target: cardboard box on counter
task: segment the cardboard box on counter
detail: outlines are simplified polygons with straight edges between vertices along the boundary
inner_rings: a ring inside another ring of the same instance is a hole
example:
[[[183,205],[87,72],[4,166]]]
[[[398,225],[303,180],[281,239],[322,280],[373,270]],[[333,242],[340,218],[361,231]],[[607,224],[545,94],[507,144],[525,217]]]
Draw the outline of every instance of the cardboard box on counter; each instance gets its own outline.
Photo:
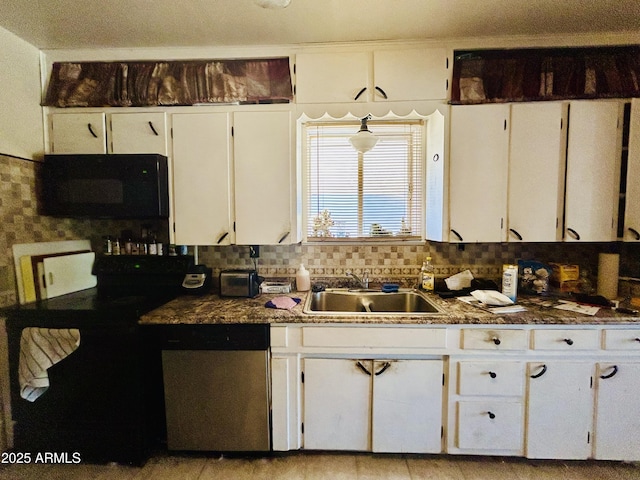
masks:
[[[554,263],[552,262],[548,264],[552,267],[551,281],[551,285],[558,288],[562,292],[579,292],[579,266],[577,265]]]

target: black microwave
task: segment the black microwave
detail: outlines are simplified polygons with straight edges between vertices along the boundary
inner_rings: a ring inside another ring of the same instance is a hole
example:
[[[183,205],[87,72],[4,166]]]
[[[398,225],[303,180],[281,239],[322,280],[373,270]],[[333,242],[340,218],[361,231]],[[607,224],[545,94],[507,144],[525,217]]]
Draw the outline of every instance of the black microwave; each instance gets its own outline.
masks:
[[[46,154],[44,160],[41,179],[42,195],[39,211],[44,215],[64,217],[127,219],[152,219],[169,218],[168,169],[167,157],[159,154]]]

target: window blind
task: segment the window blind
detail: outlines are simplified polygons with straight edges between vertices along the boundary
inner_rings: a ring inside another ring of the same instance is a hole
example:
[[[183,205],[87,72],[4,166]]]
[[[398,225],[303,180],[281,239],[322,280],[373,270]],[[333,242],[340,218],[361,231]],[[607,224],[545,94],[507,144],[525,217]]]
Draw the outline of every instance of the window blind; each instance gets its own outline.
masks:
[[[407,121],[369,121],[370,130],[380,139],[375,147],[367,153],[358,153],[348,141],[357,131],[360,123],[305,123],[306,187],[306,233],[309,240],[392,238],[400,237],[404,239],[420,238],[423,230],[424,154],[424,122],[417,120]]]

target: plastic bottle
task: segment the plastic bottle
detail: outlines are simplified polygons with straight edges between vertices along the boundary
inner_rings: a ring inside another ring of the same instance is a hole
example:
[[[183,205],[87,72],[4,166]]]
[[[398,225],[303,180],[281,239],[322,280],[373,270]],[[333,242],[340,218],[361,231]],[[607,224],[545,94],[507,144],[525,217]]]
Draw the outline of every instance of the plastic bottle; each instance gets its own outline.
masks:
[[[434,267],[431,263],[431,258],[432,257],[428,256],[421,269],[420,280],[420,285],[423,290],[428,291],[434,291],[435,281],[435,272]]]
[[[308,269],[307,271],[302,263],[300,266],[296,274],[296,287],[297,291],[306,291],[310,290],[310,275]]]
[[[504,264],[503,266],[502,289],[502,293],[511,299],[515,304],[517,297],[518,275],[518,265],[512,264]]]

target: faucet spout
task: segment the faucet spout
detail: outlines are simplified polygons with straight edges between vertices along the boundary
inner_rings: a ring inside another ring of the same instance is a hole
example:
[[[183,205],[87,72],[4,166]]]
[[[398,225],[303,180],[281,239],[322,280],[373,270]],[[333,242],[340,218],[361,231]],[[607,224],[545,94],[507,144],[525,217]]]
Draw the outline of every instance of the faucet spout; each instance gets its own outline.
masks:
[[[351,277],[359,284],[360,288],[367,289],[368,289],[369,285],[368,271],[365,271],[362,278],[358,277],[357,275],[350,271],[347,271],[346,274],[349,277]]]

